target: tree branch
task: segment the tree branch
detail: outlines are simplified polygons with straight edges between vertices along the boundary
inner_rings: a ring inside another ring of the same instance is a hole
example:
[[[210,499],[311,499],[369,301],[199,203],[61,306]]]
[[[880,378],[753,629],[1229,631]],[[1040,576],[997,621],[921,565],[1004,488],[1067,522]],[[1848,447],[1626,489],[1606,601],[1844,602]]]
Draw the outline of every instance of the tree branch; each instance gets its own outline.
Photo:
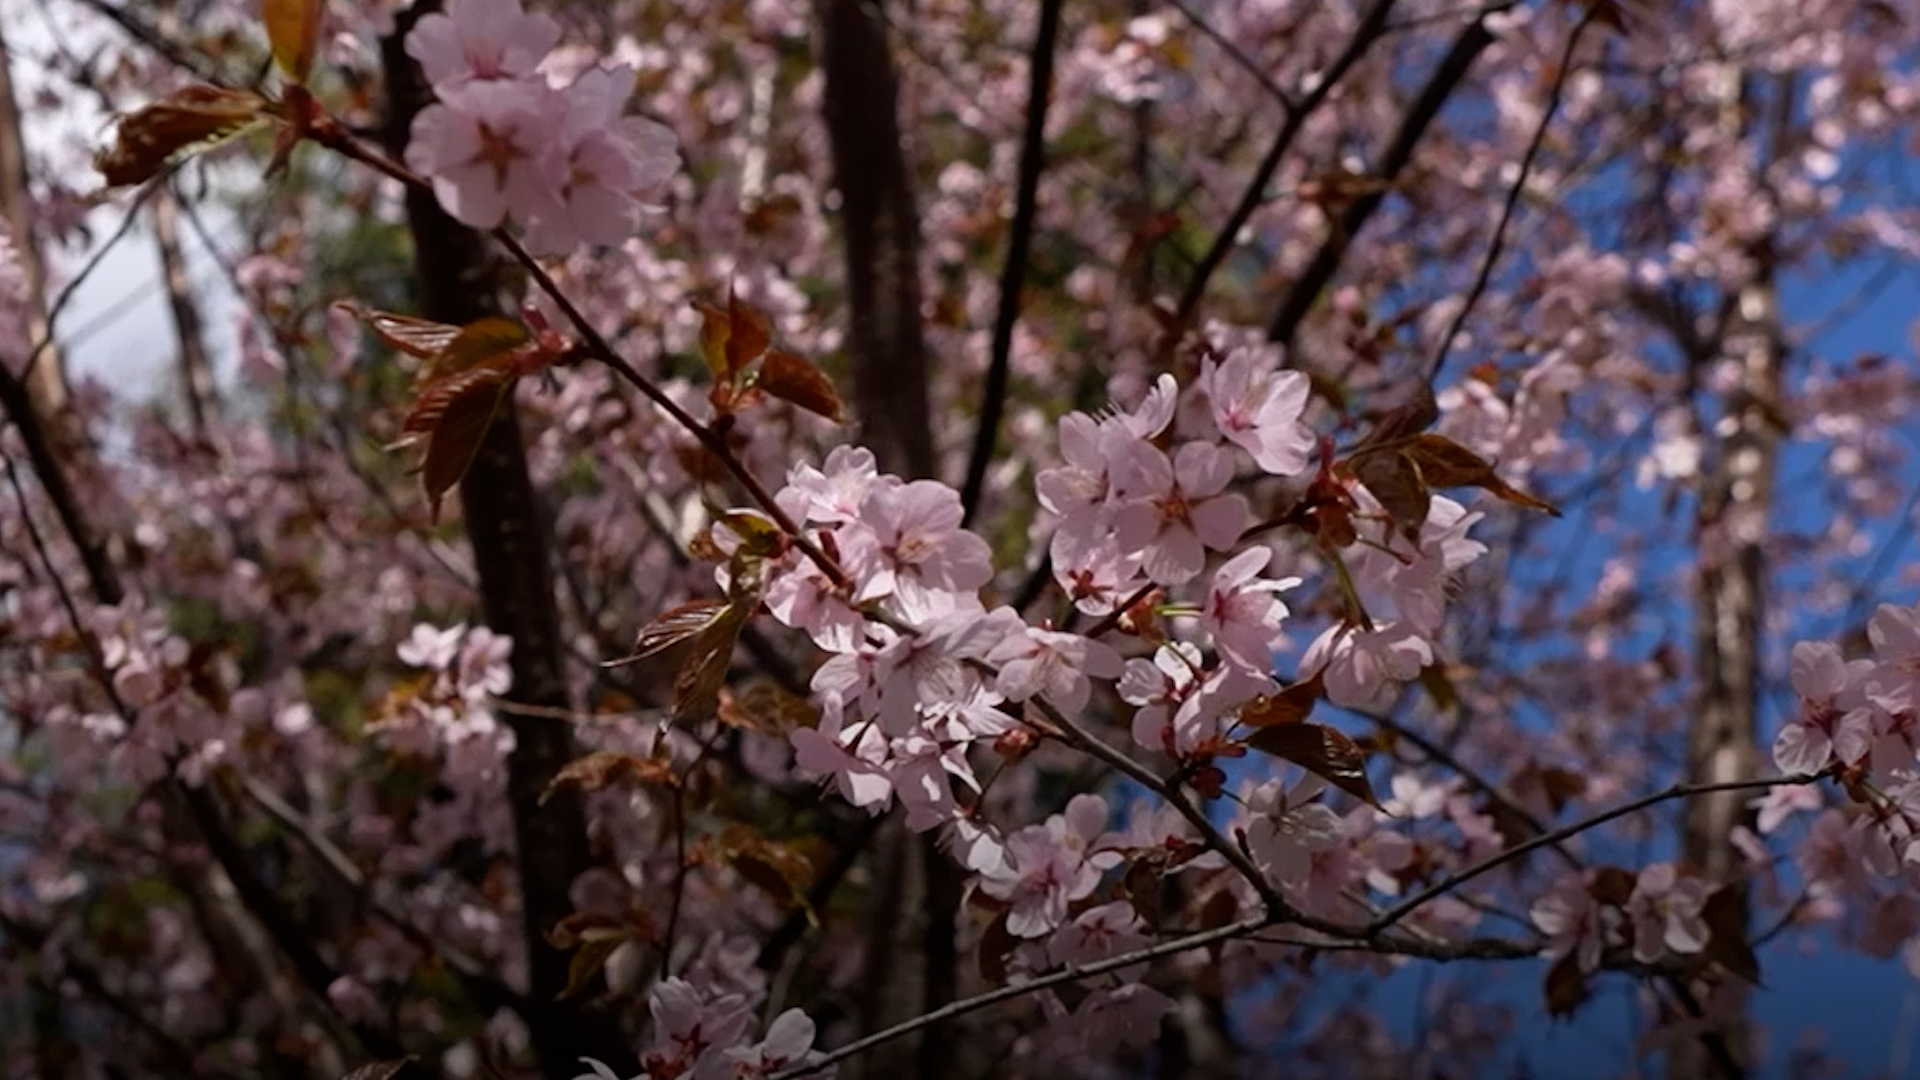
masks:
[[[1045,166],[1045,128],[1063,0],[1041,0],[1036,33],[1029,55],[1028,104],[1017,177],[1015,206],[1009,234],[1007,255],[1000,279],[998,302],[974,443],[961,493],[963,508],[962,528],[966,527],[977,513],[985,478],[993,458],[1008,389],[1012,345],[1031,248],[1037,210],[1039,181]]]

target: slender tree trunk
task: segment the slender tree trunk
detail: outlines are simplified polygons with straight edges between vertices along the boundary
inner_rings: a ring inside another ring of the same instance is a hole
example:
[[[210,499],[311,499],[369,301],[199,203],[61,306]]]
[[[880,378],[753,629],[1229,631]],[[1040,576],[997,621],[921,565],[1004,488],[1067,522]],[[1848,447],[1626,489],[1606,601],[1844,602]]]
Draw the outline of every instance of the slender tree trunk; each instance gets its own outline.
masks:
[[[1765,549],[1780,436],[1777,418],[1785,346],[1770,250],[1754,250],[1755,271],[1734,297],[1734,314],[1719,344],[1718,354],[1738,361],[1739,383],[1727,394],[1709,470],[1700,493],[1696,541],[1695,653],[1699,694],[1687,748],[1688,778],[1699,782],[1723,782],[1755,776],[1760,766],[1758,711],[1761,684],[1760,653],[1767,571]],[[1690,801],[1684,813],[1682,855],[1714,884],[1737,884],[1745,912],[1744,860],[1731,841],[1735,827],[1753,822],[1746,795],[1730,791]],[[1668,1073],[1677,1080],[1729,1071],[1709,1058],[1707,1045],[1691,1039],[1672,1054]],[[1728,64],[1721,83],[1723,122],[1734,137],[1742,134],[1747,101],[1738,67]],[[1733,1025],[1718,1025],[1734,1064],[1749,1072],[1755,1064],[1745,1017]],[[1744,1011],[1744,988],[1729,983],[1719,993],[1737,995]],[[1791,86],[1781,86],[1781,107],[1791,109]]]
[[[863,443],[873,451],[882,470],[914,477],[933,477],[936,471],[919,277],[919,222],[898,114],[899,91],[879,0],[819,0],[825,104],[844,243],[852,372]],[[958,962],[954,939],[961,889],[958,872],[933,835],[914,836],[896,816],[876,836],[876,900],[870,934],[863,1022],[872,1031],[950,1002],[958,990]],[[954,1048],[937,1027],[883,1047],[854,1065],[861,1077],[915,1076],[917,1080],[937,1080],[955,1073]]]
[[[879,0],[820,0],[826,115],[845,244],[850,348],[863,442],[875,452],[881,469],[918,477],[932,477],[936,469],[928,394],[927,356],[922,332],[919,268],[920,227],[897,112],[898,91]]]
[[[0,26],[0,212],[15,248],[28,285],[28,344],[47,341],[50,327],[47,315],[46,271],[38,243],[22,118],[12,80],[12,58]],[[57,440],[64,442],[63,424],[68,398],[63,354],[49,341],[26,379],[27,389],[39,415],[55,426]]]
[[[547,930],[572,911],[568,887],[592,862],[582,802],[574,789],[562,789],[543,803],[541,797],[554,775],[578,753],[571,729],[564,720],[509,714],[516,745],[507,764],[519,859],[523,928],[531,965],[528,1025],[541,1068],[548,1077],[563,1080],[578,1075],[581,1055],[601,1058],[624,1076],[637,1071],[637,1063],[614,1018],[559,998],[568,983],[569,956],[546,943]],[[517,702],[556,709],[568,706],[561,639],[546,528],[529,470],[515,409],[510,399],[485,438],[460,490],[465,528],[473,551],[486,625],[511,639],[512,696]],[[463,324],[497,312],[503,269],[486,238],[445,215],[429,192],[409,191],[406,211],[413,236],[421,315],[438,321]],[[418,66],[403,52],[404,37],[420,16],[439,9],[438,0],[421,0],[396,20],[396,33],[382,44],[389,99],[389,145],[396,153],[404,148],[413,117],[432,101]]]
[[[156,192],[152,199],[152,215],[163,280],[176,335],[180,390],[195,434],[204,439],[208,422],[218,409],[217,390],[202,318],[180,242],[178,198],[170,189]]]

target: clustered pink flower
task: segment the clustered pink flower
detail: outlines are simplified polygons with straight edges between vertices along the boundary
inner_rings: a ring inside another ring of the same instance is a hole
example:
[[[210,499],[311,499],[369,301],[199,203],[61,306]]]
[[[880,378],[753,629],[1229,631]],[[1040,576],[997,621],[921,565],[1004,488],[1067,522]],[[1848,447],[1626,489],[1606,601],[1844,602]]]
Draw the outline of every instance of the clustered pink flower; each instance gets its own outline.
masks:
[[[423,16],[408,36],[405,48],[420,64],[439,101],[416,116],[406,152],[407,165],[432,181],[437,198],[448,213],[468,226],[491,230],[511,216],[525,226],[528,245],[541,253],[562,253],[584,244],[619,244],[634,235],[640,216],[680,165],[676,139],[662,124],[625,114],[638,77],[633,67],[591,68],[563,87],[554,84],[538,70],[559,39],[559,27],[548,15],[523,13],[519,0],[451,0],[445,12]]]

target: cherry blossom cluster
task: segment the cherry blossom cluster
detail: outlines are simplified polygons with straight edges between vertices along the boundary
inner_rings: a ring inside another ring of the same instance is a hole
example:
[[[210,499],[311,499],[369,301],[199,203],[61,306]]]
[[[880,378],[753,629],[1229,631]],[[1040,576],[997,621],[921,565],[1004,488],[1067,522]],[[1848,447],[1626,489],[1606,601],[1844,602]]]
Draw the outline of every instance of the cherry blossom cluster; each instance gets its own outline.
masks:
[[[662,124],[626,114],[638,73],[630,66],[590,68],[562,86],[540,69],[561,38],[559,25],[547,14],[523,12],[520,0],[451,0],[445,12],[422,17],[405,40],[407,52],[419,62],[439,101],[416,116],[405,156],[409,167],[429,179],[446,212],[472,228],[499,227],[510,214],[524,226],[529,247],[544,253],[562,253],[586,244],[618,244],[634,235],[640,216],[680,165],[675,135]]]
[[[752,1006],[744,995],[674,977],[656,981],[649,994],[649,1011],[653,1022],[651,1044],[642,1055],[643,1072],[632,1080],[763,1080],[787,1069],[816,1062],[822,1056],[812,1049],[816,1025],[799,1009],[788,1009],[770,1022],[760,1041],[748,1041],[754,1018]],[[622,1080],[606,1063],[590,1058],[580,1059],[591,1070],[575,1080]],[[824,1067],[813,1074],[831,1079],[834,1071]]]

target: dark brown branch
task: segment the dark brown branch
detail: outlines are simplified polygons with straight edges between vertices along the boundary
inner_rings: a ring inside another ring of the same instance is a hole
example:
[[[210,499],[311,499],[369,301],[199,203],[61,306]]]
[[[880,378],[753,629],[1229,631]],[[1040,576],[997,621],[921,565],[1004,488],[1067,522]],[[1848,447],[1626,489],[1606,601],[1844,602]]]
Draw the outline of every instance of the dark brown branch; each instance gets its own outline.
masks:
[[[1290,343],[1298,327],[1342,263],[1349,248],[1399,178],[1426,131],[1481,54],[1495,40],[1483,23],[1487,14],[1510,9],[1517,0],[1511,0],[1479,15],[1458,35],[1401,120],[1391,140],[1375,164],[1371,174],[1372,183],[1349,203],[1320,247],[1288,288],[1268,326],[1268,339],[1281,343]]]
[[[1467,296],[1442,335],[1428,367],[1427,379],[1430,384],[1436,381],[1460,332],[1489,285],[1493,272],[1504,249],[1507,233],[1548,132],[1562,102],[1565,86],[1572,71],[1575,51],[1586,30],[1595,20],[1597,6],[1588,8],[1572,30],[1560,58],[1545,108],[1520,162],[1518,174],[1507,193],[1487,251]]]
[[[824,107],[845,244],[850,353],[863,436],[883,470],[913,477],[932,477],[936,467],[928,389],[928,361],[920,317],[919,223],[897,110],[898,84],[888,52],[885,25],[874,0],[821,0]]]
[[[508,759],[508,787],[518,852],[523,926],[529,956],[528,1027],[544,1074],[563,1080],[577,1074],[580,1055],[601,1058],[623,1075],[637,1070],[637,1062],[613,1018],[585,1011],[576,1000],[559,1000],[568,983],[569,956],[547,943],[546,932],[573,910],[567,891],[575,878],[592,865],[583,801],[570,786],[542,800],[552,778],[577,754],[571,728],[566,722],[522,711],[506,713],[517,744]],[[559,709],[568,705],[562,646],[548,542],[511,398],[485,436],[460,489],[463,521],[473,553],[486,626],[514,641],[511,656],[514,701]],[[430,191],[416,186],[407,190],[407,216],[413,237],[421,314],[438,321],[463,324],[496,312],[502,266],[484,237],[444,214]],[[430,90],[402,44],[418,18],[439,8],[438,0],[421,0],[397,18],[395,33],[381,43],[389,96],[388,145],[396,155],[406,142],[413,117],[433,100]]]
[[[1341,79],[1383,33],[1395,0],[1376,0],[1364,14],[1344,49],[1300,102],[1288,108],[1280,128],[1234,208],[1194,270],[1179,301],[1173,322],[1176,332],[1186,326],[1199,305],[1215,272],[1237,245],[1239,235],[1256,210],[1265,202],[1267,187],[1308,119],[1325,101]]]
[[[1045,129],[1063,0],[1041,0],[1035,37],[1029,55],[1028,105],[1017,175],[1014,213],[1010,227],[1006,259],[1000,279],[997,310],[992,330],[989,364],[982,393],[975,438],[962,489],[963,527],[976,516],[988,468],[992,462],[1008,389],[1014,332],[1020,311],[1038,207],[1039,182],[1045,166]]]

